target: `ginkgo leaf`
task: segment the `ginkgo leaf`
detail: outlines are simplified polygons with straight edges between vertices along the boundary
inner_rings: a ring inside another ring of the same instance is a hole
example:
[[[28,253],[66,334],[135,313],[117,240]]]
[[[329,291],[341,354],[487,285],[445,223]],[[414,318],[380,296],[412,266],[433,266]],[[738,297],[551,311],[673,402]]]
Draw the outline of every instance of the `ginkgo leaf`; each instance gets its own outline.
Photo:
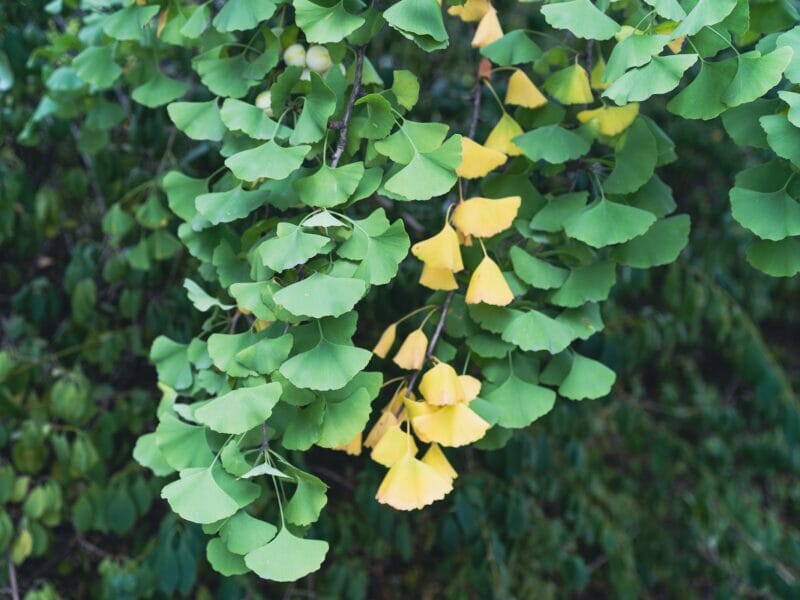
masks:
[[[132,4],[107,16],[102,25],[103,32],[115,39],[123,41],[137,41],[141,39],[144,33],[144,29],[147,25],[159,11],[158,6],[141,6],[137,4]]]
[[[562,286],[551,296],[550,301],[554,305],[566,307],[578,307],[589,301],[596,302],[606,300],[616,280],[616,272],[614,262],[602,261],[597,263],[571,269],[570,274]]]
[[[648,182],[652,177],[659,160],[657,140],[646,121],[640,118],[633,123],[624,137],[615,150],[615,161],[614,168],[603,183],[603,188],[607,194],[625,194],[635,192]]]
[[[488,12],[493,8],[489,0],[467,0],[461,5],[456,5],[448,7],[448,14],[459,17],[463,22],[473,22],[478,21]]]
[[[609,245],[623,243],[645,233],[656,221],[655,216],[650,212],[615,202],[602,198],[568,220],[565,224],[565,230],[568,236],[581,241],[595,248],[601,248]]]
[[[672,38],[678,38],[682,36],[690,36],[695,34],[705,27],[711,26],[721,22],[736,8],[737,0],[699,0],[692,9],[680,22],[672,34]]]
[[[206,558],[214,570],[226,577],[245,574],[249,571],[242,557],[229,551],[222,540],[218,538],[213,538],[208,541],[206,548]]]
[[[153,342],[150,352],[150,358],[155,364],[159,380],[173,388],[179,390],[189,387],[192,382],[192,373],[187,354],[187,345],[178,343],[163,335],[157,337]]]
[[[581,135],[573,131],[565,129],[559,125],[549,125],[529,131],[513,139],[515,145],[529,158],[534,161],[543,160],[554,164],[558,164],[579,158],[589,151],[591,143]]]
[[[571,368],[557,390],[559,395],[573,400],[594,399],[602,397],[608,394],[616,379],[616,374],[602,363],[575,353],[572,357]]]
[[[373,354],[383,359],[386,358],[396,339],[397,327],[397,323],[392,323],[384,330],[372,351]]]
[[[512,373],[502,384],[486,394],[485,399],[501,411],[497,422],[501,427],[514,428],[521,428],[526,427],[552,410],[555,404],[556,393],[549,389],[535,384],[526,382]]]
[[[644,0],[646,4],[652,6],[655,12],[661,17],[675,21],[680,21],[686,17],[686,13],[677,0]]]
[[[285,507],[284,514],[287,521],[295,525],[306,526],[318,520],[322,510],[327,503],[327,492],[328,486],[318,478],[299,469],[291,468],[287,470],[292,476],[296,484],[296,490]]]
[[[280,180],[287,178],[302,165],[303,160],[311,148],[307,145],[280,147],[273,139],[255,148],[237,153],[225,160],[225,164],[238,179],[245,181],[255,181],[261,178]]]
[[[457,477],[457,473],[449,462],[438,444],[435,443],[430,445],[424,456],[423,454],[422,462],[431,467],[442,476],[452,480]]]
[[[483,145],[488,148],[501,152],[509,156],[519,156],[523,152],[510,140],[524,133],[519,124],[507,113],[504,111],[501,117],[492,130]]]
[[[640,35],[637,31],[614,46],[604,70],[601,78],[603,82],[610,83],[618,79],[629,69],[646,65],[654,56],[658,55],[671,38],[667,35],[653,34]]]
[[[520,279],[538,289],[551,289],[558,288],[566,279],[568,275],[568,270],[556,266],[536,257],[532,256],[519,247],[514,246],[510,249],[509,253],[515,273]]]
[[[441,407],[430,413],[414,417],[412,421],[415,431],[420,433],[428,441],[440,444],[449,447],[457,447],[470,444],[482,438],[491,425],[485,421],[464,403],[459,403],[453,405]]]
[[[422,395],[429,404],[438,406],[443,405],[449,405],[464,401],[466,397],[463,387],[457,373],[448,363],[440,362],[425,373],[420,381],[419,390]]]
[[[779,241],[789,236],[800,235],[800,204],[783,189],[771,192],[765,192],[737,187],[733,187],[730,192],[731,209],[734,219],[760,237],[768,240]]]
[[[510,304],[514,298],[514,294],[498,266],[491,258],[485,255],[472,275],[466,293],[466,304],[484,303],[496,306],[504,306]]]
[[[290,143],[294,146],[316,142],[323,139],[327,131],[328,122],[336,109],[336,95],[317,73],[311,72],[310,77],[311,87],[310,91],[306,96],[301,114],[294,126],[294,130],[290,137]]]
[[[423,268],[420,277],[419,284],[434,290],[454,290],[458,288],[458,283],[454,275],[454,272],[448,269],[433,267],[427,264],[423,264]]]
[[[306,232],[299,226],[289,223],[280,223],[277,228],[277,236],[264,241],[258,248],[257,252],[263,263],[265,265],[277,272],[281,272],[307,262],[311,258],[317,255],[330,241],[328,237]]]
[[[387,504],[398,510],[410,510],[419,509],[437,500],[444,498],[452,489],[452,480],[442,476],[434,468],[414,457],[411,453],[407,453],[405,457],[393,465],[389,470],[377,491],[376,498],[379,503]]]
[[[339,42],[362,25],[366,20],[361,16],[352,14],[346,10],[343,1],[333,4],[318,4],[308,0],[293,0],[297,26],[302,29],[308,42],[320,44],[335,42]]]
[[[421,368],[424,363],[428,346],[428,339],[422,329],[416,329],[406,337],[392,360],[396,364],[403,369],[415,371]]]
[[[212,400],[201,407],[194,413],[197,420],[217,432],[229,434],[242,434],[263,423],[268,419],[281,394],[281,387],[279,383],[274,382],[251,387],[239,388]]]
[[[616,247],[613,251],[611,256],[619,263],[636,268],[648,268],[668,264],[675,261],[688,242],[691,224],[688,215],[678,215],[664,219],[658,220],[642,235]]]
[[[316,390],[333,390],[342,388],[360,371],[366,366],[371,357],[371,353],[367,350],[344,344],[334,343],[323,338],[313,349],[293,356],[280,367],[280,373],[297,387]]]
[[[433,237],[415,244],[411,247],[411,253],[428,266],[440,269],[446,269],[452,272],[458,272],[464,269],[458,238],[454,229],[446,222],[442,230]]]
[[[249,504],[259,496],[261,491],[260,487],[250,482],[236,479],[224,471],[220,464],[211,467],[183,469],[179,479],[167,485],[162,489],[161,496],[168,501],[172,510],[185,519],[192,522],[202,524],[212,523],[231,516],[241,508]],[[197,498],[202,498],[203,502],[198,502]]]
[[[314,174],[297,180],[293,185],[303,203],[310,206],[330,208],[345,203],[355,191],[364,173],[363,163],[356,162],[334,168],[323,164]]]
[[[472,48],[482,48],[499,40],[503,37],[503,31],[501,26],[495,9],[493,7],[481,18],[471,42]]]
[[[473,179],[483,177],[491,171],[504,164],[507,160],[507,156],[503,153],[497,150],[489,148],[478,143],[465,136],[461,136],[462,150],[462,161],[456,171],[457,175],[469,179]]]
[[[361,220],[353,220],[354,229],[350,238],[337,248],[337,252],[341,257],[359,261],[359,265],[353,273],[353,277],[359,278],[370,284],[380,285],[388,283],[396,275],[399,265],[408,253],[410,243],[401,220],[397,220],[386,228],[381,227],[373,228],[371,224],[373,215],[379,214],[383,217],[383,211],[375,211],[371,216]]]
[[[441,9],[435,0],[401,0],[384,11],[383,16],[388,25],[427,52],[446,48],[448,44],[448,36],[444,26]]]
[[[583,210],[588,200],[588,192],[574,192],[555,197],[552,199],[533,216],[530,225],[531,229],[540,231],[553,232],[557,232],[563,230],[565,224],[570,218]]]
[[[536,86],[522,70],[515,70],[509,79],[504,103],[534,109],[542,106],[547,103],[547,99],[539,90]]]
[[[777,155],[792,162],[796,166],[800,166],[800,130],[788,120],[787,116],[779,115],[768,115],[760,118],[759,122],[767,135],[767,140],[770,147]]]
[[[722,100],[730,107],[734,107],[751,102],[759,98],[780,82],[784,71],[791,61],[793,53],[792,49],[786,46],[780,46],[771,52],[762,56],[758,51],[751,51],[737,56],[738,65],[736,73]]]
[[[787,46],[793,50],[793,54],[789,65],[785,68],[784,73],[788,80],[796,84],[800,83],[800,26],[797,26],[792,29],[781,34],[776,38],[775,42],[777,46]]]
[[[245,217],[253,211],[266,203],[269,193],[263,189],[244,190],[240,183],[232,189],[222,192],[212,192],[199,195],[195,200],[197,212],[207,219],[213,225],[231,222]]]
[[[245,510],[240,510],[236,514],[226,521],[220,530],[220,538],[230,552],[240,555],[244,555],[256,548],[265,544],[275,537],[277,529],[274,525],[251,516]]]
[[[375,142],[375,149],[380,153],[388,157],[394,162],[405,165],[409,164],[413,159],[416,153],[430,153],[437,149],[443,144],[449,130],[447,125],[440,123],[431,123],[417,122],[410,120],[404,120],[403,124],[399,127],[397,131],[384,139]]]
[[[158,71],[155,76],[149,80],[135,88],[131,94],[133,100],[150,108],[154,108],[171,102],[184,95],[188,89],[188,85],[185,82],[172,79],[164,75]]]
[[[291,129],[282,124],[280,126],[272,119],[267,116],[264,111],[253,105],[234,98],[226,98],[220,110],[220,118],[227,129],[231,131],[240,131],[257,140],[269,140],[274,137],[285,139],[291,134]]]
[[[589,0],[571,0],[555,4],[548,4],[542,7],[541,12],[548,24],[557,29],[566,29],[579,38],[599,40],[606,40],[611,38],[619,31],[620,27],[616,22],[601,11]]]
[[[276,5],[270,0],[227,0],[212,22],[215,29],[221,32],[241,31],[253,29],[261,22],[270,18],[276,10]]]
[[[342,277],[333,277],[323,273],[317,272],[300,281],[284,287],[274,294],[273,298],[276,303],[298,317],[307,317],[320,318],[328,316],[338,317],[350,311],[363,296],[366,290],[366,285],[362,280]]]
[[[234,305],[221,303],[217,298],[211,296],[201,287],[197,283],[190,279],[186,278],[183,283],[184,287],[187,291],[187,296],[197,310],[205,313],[213,307],[218,307],[224,310],[228,310],[234,307]]]
[[[300,538],[294,535],[284,527],[275,538],[265,545],[255,549],[245,555],[245,565],[262,578],[282,582],[295,581],[316,570],[322,565],[328,550],[328,543],[321,540]]]
[[[416,456],[418,449],[413,437],[398,424],[385,429],[387,430],[380,436],[375,444],[370,456],[372,460],[386,467],[391,467],[403,458],[408,454]]]
[[[668,110],[686,119],[701,119],[706,120],[714,118],[723,113],[728,107],[722,100],[731,83],[737,70],[737,63],[735,59],[731,58],[725,60],[713,62],[707,61],[702,62],[697,77],[667,104]]]
[[[409,163],[389,178],[384,185],[386,190],[409,200],[427,200],[433,197],[445,194],[453,187],[457,179],[455,172],[461,162],[461,147],[460,136],[453,136],[440,147],[430,152],[423,152],[415,151],[414,156]]]
[[[800,127],[800,93],[782,90],[778,92],[780,98],[790,106],[789,110],[787,114],[787,117],[792,124],[796,127]]]
[[[800,241],[796,238],[787,238],[779,241],[761,240],[756,242],[747,249],[747,260],[752,266],[774,277],[793,277],[800,272]]]
[[[196,140],[202,140],[221,141],[226,129],[221,119],[219,107],[216,100],[205,102],[173,102],[167,106],[167,111],[175,126],[189,137]]]
[[[593,99],[589,77],[585,69],[577,63],[568,67],[560,70],[552,74],[544,83],[544,87],[547,92],[561,103],[566,105],[591,103]]]
[[[511,196],[504,198],[492,199],[477,197],[471,198],[458,204],[453,212],[452,222],[463,235],[469,235],[477,237],[490,237],[510,228],[517,215],[521,202],[521,196]]]
[[[596,129],[599,134],[606,136],[615,136],[626,130],[634,121],[639,113],[639,103],[632,103],[624,106],[604,106],[594,109],[579,112],[576,116],[581,123],[588,124]]]
[[[177,470],[206,467],[212,463],[214,456],[208,444],[205,428],[189,424],[170,414],[162,414],[155,432],[155,438],[158,449],[162,457],[171,468]]]
[[[672,56],[654,57],[646,66],[630,70],[620,77],[603,93],[603,97],[608,97],[618,105],[623,105],[633,102],[639,102],[647,99],[654,95],[667,93],[677,87],[683,75],[698,59],[697,54],[681,54]]]
[[[525,31],[518,29],[505,34],[502,38],[481,48],[480,53],[497,65],[506,66],[532,62],[542,57],[542,50],[528,35]]]
[[[346,443],[363,430],[367,423],[371,409],[371,397],[369,391],[365,388],[359,388],[348,395],[347,399],[336,401],[327,399],[321,433],[317,443],[320,447],[333,448]]]
[[[517,346],[525,351],[546,351],[552,354],[556,354],[566,349],[573,340],[569,328],[543,313],[535,310],[527,310],[512,320],[502,335],[502,339]]]

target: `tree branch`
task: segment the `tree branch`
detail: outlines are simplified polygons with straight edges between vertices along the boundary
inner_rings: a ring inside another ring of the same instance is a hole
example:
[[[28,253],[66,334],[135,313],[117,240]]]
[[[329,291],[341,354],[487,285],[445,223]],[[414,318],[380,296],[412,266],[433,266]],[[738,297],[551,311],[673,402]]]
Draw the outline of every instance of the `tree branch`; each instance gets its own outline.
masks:
[[[421,373],[425,365],[431,358],[444,327],[445,321],[455,290],[451,290],[447,295],[442,305],[440,317],[433,335],[428,345],[422,367],[415,371],[408,383],[405,396],[408,398],[412,392]]]
[[[19,590],[17,578],[16,571],[13,561],[10,554],[7,559],[8,568],[9,582],[12,600],[20,600]]]
[[[363,65],[365,54],[365,47],[362,46],[357,49],[354,71],[354,78],[352,90],[347,102],[344,115],[341,122],[332,124],[340,130],[337,146],[331,161],[331,167],[334,168],[338,166],[346,146],[347,134],[355,102],[361,92]]]

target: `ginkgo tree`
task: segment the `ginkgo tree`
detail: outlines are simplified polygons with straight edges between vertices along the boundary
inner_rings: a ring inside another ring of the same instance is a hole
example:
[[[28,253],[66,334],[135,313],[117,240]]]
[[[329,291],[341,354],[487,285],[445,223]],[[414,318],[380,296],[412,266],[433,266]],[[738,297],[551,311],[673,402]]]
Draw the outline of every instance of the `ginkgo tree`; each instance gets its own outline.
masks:
[[[321,567],[329,545],[309,532],[327,503],[326,483],[291,459],[315,446],[359,455],[364,447],[387,470],[375,499],[399,510],[419,509],[446,496],[457,483],[451,447],[498,448],[518,429],[543,420],[556,403],[607,396],[616,378],[612,370],[582,352],[580,342],[603,331],[602,306],[623,270],[652,268],[673,262],[687,244],[690,227],[658,169],[676,159],[676,148],[649,110],[664,105],[676,119],[720,118],[733,143],[755,149],[760,162],[739,174],[730,195],[733,218],[756,236],[746,258],[755,267],[778,277],[800,272],[800,184],[794,176],[800,164],[800,31],[794,5],[778,0],[651,0],[532,2],[513,9],[528,11],[535,28],[525,29],[487,0],[440,6],[436,0],[402,0],[392,3],[242,0],[198,4],[187,0],[86,0],[75,55],[65,54],[64,72],[101,92],[114,90],[149,108],[164,107],[177,130],[218,155],[217,169],[169,171],[160,182],[169,209],[181,220],[176,237],[197,263],[196,274],[185,282],[187,296],[208,319],[192,340],[156,339],[151,351],[163,393],[155,430],[139,438],[134,458],[168,481],[161,495],[181,518],[204,526],[210,565],[226,576],[250,572],[278,582],[297,579]],[[369,59],[372,42],[385,36],[420,53],[456,52],[470,55],[474,80],[472,121],[466,130],[414,118],[427,73],[398,68],[385,80]],[[378,286],[392,285],[400,267],[414,271],[429,297],[380,331],[359,331],[358,303]],[[411,240],[402,220],[422,203],[435,209],[437,228]],[[479,117],[496,114],[487,137],[477,138]],[[375,344],[371,351],[352,342],[356,333]]]

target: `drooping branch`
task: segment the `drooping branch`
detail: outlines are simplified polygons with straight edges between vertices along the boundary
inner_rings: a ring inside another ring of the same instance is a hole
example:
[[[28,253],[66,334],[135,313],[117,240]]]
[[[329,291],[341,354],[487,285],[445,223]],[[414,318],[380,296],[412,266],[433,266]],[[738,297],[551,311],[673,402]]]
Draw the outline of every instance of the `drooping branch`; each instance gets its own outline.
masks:
[[[332,126],[339,129],[339,137],[335,151],[331,161],[331,167],[337,167],[345,149],[348,130],[355,102],[360,94],[361,90],[363,66],[365,55],[365,46],[360,46],[356,52],[356,59],[354,69],[354,79],[352,89],[346,105],[342,121],[332,124]]]

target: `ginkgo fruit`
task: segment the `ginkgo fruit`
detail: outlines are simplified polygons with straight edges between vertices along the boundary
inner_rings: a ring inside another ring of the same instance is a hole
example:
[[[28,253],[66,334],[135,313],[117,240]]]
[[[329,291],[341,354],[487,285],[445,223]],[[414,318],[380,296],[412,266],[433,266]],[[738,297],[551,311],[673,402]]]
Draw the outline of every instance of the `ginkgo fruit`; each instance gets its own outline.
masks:
[[[403,369],[410,370],[418,370],[423,366],[428,345],[428,339],[422,329],[417,329],[406,337],[394,357],[393,362]]]
[[[422,462],[432,467],[441,475],[451,480],[455,479],[457,477],[457,473],[450,463],[439,445],[433,442],[429,447],[423,456]]]
[[[471,22],[478,21],[492,9],[491,3],[487,0],[467,0],[461,5],[456,5],[448,8],[448,14],[459,17],[463,22]]]
[[[432,267],[424,262],[420,278],[419,283],[427,288],[435,290],[443,290],[448,291],[458,289],[458,284],[453,273],[450,269]]]
[[[461,136],[462,150],[462,161],[456,171],[457,175],[469,179],[473,179],[483,177],[496,168],[503,165],[507,160],[507,156],[502,152],[482,145],[465,136]]]
[[[306,51],[303,45],[298,43],[295,43],[286,48],[283,54],[283,59],[286,65],[289,66],[306,67]]]
[[[485,147],[496,150],[510,156],[518,156],[523,153],[516,145],[512,143],[512,139],[523,134],[523,130],[520,126],[509,114],[504,112],[500,119],[490,133],[484,143]]]
[[[383,332],[381,336],[371,352],[382,359],[385,359],[394,343],[396,338],[397,324],[393,323],[388,326]]]
[[[306,65],[310,70],[320,74],[326,73],[332,67],[332,62],[329,51],[325,46],[317,45],[311,45],[306,52],[305,59]]]
[[[463,270],[463,263],[457,234],[450,224],[446,222],[440,232],[431,238],[414,244],[411,248],[412,254],[429,266],[435,268],[447,269],[454,273]]]
[[[484,256],[481,262],[472,275],[466,294],[466,304],[473,304],[484,303],[497,306],[505,306],[513,302],[514,296],[498,265],[488,256]]]
[[[442,475],[433,467],[414,457],[411,453],[407,454],[390,468],[379,487],[375,498],[379,503],[386,504],[398,510],[409,510],[420,509],[436,501],[444,498],[452,489],[452,480]]]
[[[255,102],[255,106],[263,111],[269,117],[273,117],[273,111],[271,105],[271,93],[268,89],[259,93],[256,97]]]
[[[419,432],[426,440],[450,447],[458,447],[472,443],[482,438],[491,426],[474,411],[464,403],[459,403],[453,405],[440,407],[436,411],[415,417],[412,422],[415,431]]]
[[[419,385],[419,390],[427,403],[434,405],[449,405],[464,401],[466,396],[458,375],[454,368],[446,363],[440,362],[427,371],[423,376]]]
[[[506,198],[492,199],[478,197],[472,198],[458,204],[453,212],[452,222],[463,235],[483,238],[490,237],[507,229],[511,226],[516,216],[521,203],[521,196],[511,196]]]
[[[548,103],[547,99],[525,73],[520,69],[516,69],[509,79],[504,103],[508,104],[522,106],[527,108],[536,109]]]
[[[413,437],[409,432],[405,431],[401,425],[397,425],[389,428],[374,446],[370,455],[371,459],[387,467],[390,467],[407,454],[415,456],[418,450]]]
[[[598,108],[579,112],[577,115],[578,120],[582,123],[593,125],[602,135],[611,136],[617,135],[625,130],[632,124],[639,112],[639,107],[638,103],[633,103],[623,106],[605,106]]]
[[[482,48],[502,38],[503,36],[503,31],[498,18],[496,10],[492,8],[481,18],[470,45],[474,48]]]

